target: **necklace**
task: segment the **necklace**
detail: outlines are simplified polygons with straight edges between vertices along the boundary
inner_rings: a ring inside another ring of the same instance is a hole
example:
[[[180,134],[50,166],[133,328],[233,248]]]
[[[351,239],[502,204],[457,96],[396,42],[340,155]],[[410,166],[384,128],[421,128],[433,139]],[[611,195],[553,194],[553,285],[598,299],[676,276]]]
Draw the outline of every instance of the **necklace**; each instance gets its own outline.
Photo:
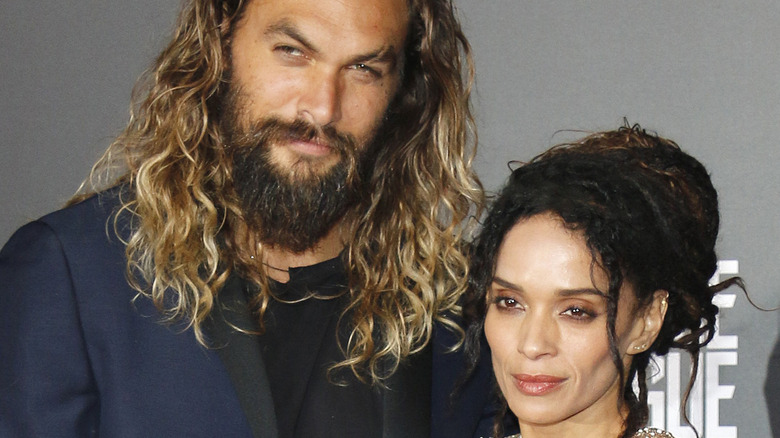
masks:
[[[262,262],[263,265],[268,268],[279,272],[289,273],[289,268],[285,269],[283,268],[279,268],[271,265],[265,262]]]
[[[263,266],[270,269],[281,272],[289,273],[289,268],[285,269],[286,268],[279,268],[269,264],[266,262],[261,262]],[[254,260],[256,259],[255,255],[250,255],[250,259]]]

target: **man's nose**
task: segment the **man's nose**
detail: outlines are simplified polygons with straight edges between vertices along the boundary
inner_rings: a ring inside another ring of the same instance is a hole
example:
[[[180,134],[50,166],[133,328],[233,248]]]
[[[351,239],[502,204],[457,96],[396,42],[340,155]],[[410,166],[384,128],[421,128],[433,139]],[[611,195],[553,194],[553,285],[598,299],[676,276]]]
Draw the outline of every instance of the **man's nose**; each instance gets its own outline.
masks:
[[[318,71],[310,74],[305,85],[298,103],[298,114],[300,118],[318,126],[325,126],[337,122],[341,117],[341,110],[342,88],[339,75],[335,73],[325,73]]]

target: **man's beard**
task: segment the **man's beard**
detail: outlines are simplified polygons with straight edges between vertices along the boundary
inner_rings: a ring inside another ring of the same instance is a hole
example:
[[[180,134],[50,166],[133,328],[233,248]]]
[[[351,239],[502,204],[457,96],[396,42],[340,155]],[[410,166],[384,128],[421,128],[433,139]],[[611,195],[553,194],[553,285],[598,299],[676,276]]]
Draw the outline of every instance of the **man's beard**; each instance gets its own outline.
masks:
[[[339,133],[331,127],[318,128],[302,120],[290,123],[271,118],[256,121],[247,129],[241,129],[235,105],[240,98],[235,97],[227,102],[233,108],[227,108],[223,125],[226,143],[232,162],[233,183],[246,224],[262,243],[299,253],[312,248],[326,235],[347,212],[354,203],[360,186],[360,148],[352,136]],[[301,157],[288,168],[272,162],[272,150],[294,140],[315,140],[327,143],[341,159],[328,169],[318,169],[317,159]]]

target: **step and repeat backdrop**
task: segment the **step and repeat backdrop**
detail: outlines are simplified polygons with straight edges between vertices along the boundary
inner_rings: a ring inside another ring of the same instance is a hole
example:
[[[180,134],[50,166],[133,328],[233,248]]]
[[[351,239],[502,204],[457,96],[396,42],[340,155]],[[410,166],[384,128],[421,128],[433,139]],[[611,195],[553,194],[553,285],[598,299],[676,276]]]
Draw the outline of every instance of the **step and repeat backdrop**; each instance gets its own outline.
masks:
[[[765,308],[779,307],[780,185],[780,48],[780,3],[773,0],[585,1],[455,0],[476,59],[477,81],[474,91],[474,108],[478,120],[480,147],[476,165],[487,190],[495,191],[508,175],[507,161],[528,159],[551,146],[590,131],[616,129],[626,119],[674,140],[708,167],[721,197],[722,227],[718,247],[721,260],[715,280],[738,274],[746,280],[751,300]],[[0,17],[0,132],[3,138],[0,150],[0,242],[4,243],[16,227],[62,205],[74,193],[94,162],[127,120],[130,94],[135,78],[148,66],[168,36],[178,8],[178,1],[8,0]],[[780,312],[762,312],[751,305],[739,289],[722,292],[718,302],[721,309],[718,337],[702,355],[698,383],[691,398],[691,419],[705,438],[780,437]],[[686,357],[674,353],[657,362],[650,393],[651,425],[665,428],[679,438],[694,437],[677,410],[689,374]]]

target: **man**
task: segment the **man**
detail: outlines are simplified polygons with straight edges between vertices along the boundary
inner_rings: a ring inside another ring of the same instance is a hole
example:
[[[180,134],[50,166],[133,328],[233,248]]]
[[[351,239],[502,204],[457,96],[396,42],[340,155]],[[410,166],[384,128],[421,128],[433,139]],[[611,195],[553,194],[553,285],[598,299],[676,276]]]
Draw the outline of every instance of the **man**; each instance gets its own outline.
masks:
[[[0,436],[135,436],[376,437],[469,436],[476,433],[485,402],[485,369],[461,386],[458,398],[449,398],[452,381],[459,377],[457,357],[445,353],[459,338],[456,320],[467,271],[460,240],[465,220],[481,202],[480,185],[471,170],[469,92],[472,62],[449,0],[194,0],[186,2],[174,36],[143,84],[130,123],[93,170],[91,191],[71,201],[70,206],[25,226],[12,237],[0,255]]]

